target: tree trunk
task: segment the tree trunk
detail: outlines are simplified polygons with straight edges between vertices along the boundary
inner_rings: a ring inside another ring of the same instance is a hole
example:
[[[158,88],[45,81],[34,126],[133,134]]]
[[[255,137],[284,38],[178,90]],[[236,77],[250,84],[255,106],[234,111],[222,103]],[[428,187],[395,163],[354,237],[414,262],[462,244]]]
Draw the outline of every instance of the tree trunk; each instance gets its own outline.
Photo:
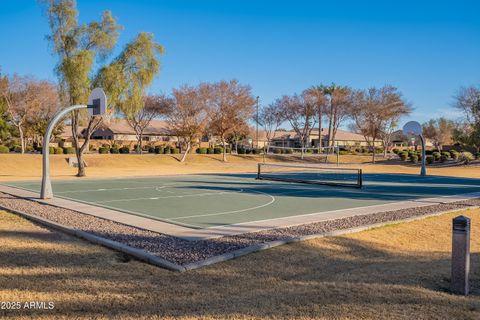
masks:
[[[180,162],[184,162],[186,159],[188,152],[190,151],[191,145],[190,141],[188,141],[187,144],[185,151],[180,161]]]
[[[138,154],[142,154],[142,146],[143,138],[143,134],[142,132],[137,136],[139,137],[137,143],[137,152]]]
[[[301,158],[303,161],[304,157],[304,149],[305,141],[304,137],[302,137],[301,142]]]
[[[318,117],[319,126],[318,130],[319,130],[318,136],[319,140],[318,145],[318,153],[321,153],[322,141],[322,134],[321,136],[322,128],[322,114],[323,113],[319,112]]]
[[[226,152],[225,141],[224,137],[222,135],[223,154],[223,161],[226,162],[227,162]]]
[[[372,146],[373,146],[372,149],[372,163],[375,163],[375,139],[373,139]]]
[[[331,107],[330,110],[329,120],[328,133],[328,141],[327,146],[331,146],[332,132],[333,113],[333,107]]]
[[[18,127],[20,137],[21,147],[21,154],[24,154],[25,152],[25,139],[23,130],[20,124]]]
[[[74,145],[76,153],[77,161],[78,165],[76,177],[82,177],[86,176],[85,168],[83,160],[83,147],[82,149],[79,142],[78,131],[78,111],[73,111],[72,114],[72,136],[74,141]]]
[[[385,140],[383,140],[384,152],[384,158],[388,157],[387,156],[388,147],[389,143]]]

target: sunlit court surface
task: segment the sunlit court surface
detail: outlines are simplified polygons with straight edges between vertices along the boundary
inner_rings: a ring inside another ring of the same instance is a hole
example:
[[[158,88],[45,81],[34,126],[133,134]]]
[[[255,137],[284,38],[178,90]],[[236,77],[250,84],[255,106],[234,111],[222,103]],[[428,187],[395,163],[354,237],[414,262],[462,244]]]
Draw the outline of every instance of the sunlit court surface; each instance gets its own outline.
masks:
[[[367,174],[362,174],[363,184],[361,188],[282,181],[258,180],[256,174],[212,174],[168,176],[140,178],[92,179],[79,181],[65,180],[57,180],[53,182],[54,193],[58,197],[116,210],[129,214],[155,219],[192,228],[209,228],[251,222],[270,220],[316,214],[316,219],[320,220],[326,212],[329,218],[335,217],[335,211],[339,211],[338,218],[343,216],[343,209],[350,209],[410,201],[439,203],[458,197],[480,193],[480,179],[435,176],[421,177],[417,175],[397,174]],[[299,167],[296,171],[283,172],[277,170],[274,176],[278,179],[302,179],[308,182],[319,180],[325,182],[350,183],[355,187],[356,175],[339,173],[343,180],[334,180],[338,175],[339,169],[324,167],[322,173],[308,172],[309,167]],[[16,187],[38,192],[39,182],[13,182],[7,184]],[[295,219],[288,219],[284,225],[295,224]]]

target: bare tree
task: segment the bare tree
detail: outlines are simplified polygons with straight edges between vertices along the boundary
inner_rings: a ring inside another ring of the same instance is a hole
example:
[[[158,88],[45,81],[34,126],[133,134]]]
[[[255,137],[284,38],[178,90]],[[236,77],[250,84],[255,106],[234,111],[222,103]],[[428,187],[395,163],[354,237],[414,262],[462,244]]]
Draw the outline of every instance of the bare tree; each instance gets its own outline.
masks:
[[[234,145],[234,149],[237,154],[238,152],[238,142],[248,137],[249,136],[253,136],[252,129],[246,122],[242,122],[235,126],[229,134],[227,134],[227,140]]]
[[[262,106],[259,113],[258,118],[258,122],[265,132],[266,137],[267,141],[267,145],[270,145],[271,140],[275,135],[278,128],[285,120],[285,118],[280,106],[275,103],[273,103],[266,106]]]
[[[233,131],[235,127],[244,123],[252,117],[255,100],[251,93],[251,87],[239,84],[237,80],[224,81],[204,86],[208,93],[207,105],[209,116],[209,131],[221,139],[223,147],[223,161],[227,161],[226,154],[226,136]]]
[[[352,102],[352,90],[347,87],[338,86],[335,84],[331,84],[330,86],[321,85],[317,88],[322,91],[325,97],[325,101],[326,105],[325,108],[328,112],[327,111],[328,124],[328,146],[333,146],[335,143],[335,137],[339,127],[350,115],[350,111]]]
[[[135,112],[131,114],[126,117],[127,122],[130,126],[135,132],[137,140],[137,153],[142,154],[143,138],[145,130],[150,124],[153,119],[162,115],[165,115],[170,108],[171,100],[166,97],[162,95],[149,95],[144,97],[143,98],[143,107],[139,109]]]
[[[47,81],[38,80],[32,77],[15,75],[9,78],[5,77],[1,78],[0,93],[7,107],[6,111],[12,124],[18,129],[22,153],[25,153],[26,143],[26,134],[29,123],[32,123],[33,119],[40,119],[41,115],[45,115],[45,113],[51,114],[52,110],[56,111],[58,107],[58,97],[56,87],[51,83]]]
[[[169,130],[175,135],[182,139],[186,145],[184,153],[181,159],[181,163],[185,161],[187,156],[191,149],[193,143],[200,139],[205,129],[206,123],[207,125],[208,115],[206,105],[206,93],[202,85],[196,88],[191,86],[184,85],[177,89],[173,89],[173,102],[167,115],[167,119],[169,126]]]
[[[308,99],[312,100],[311,102],[314,104],[317,111],[318,133],[318,140],[319,138],[318,149],[320,153],[322,145],[322,131],[323,115],[326,109],[327,99],[324,92],[323,88],[320,86],[314,86],[304,91],[304,96]]]
[[[480,87],[470,86],[468,87],[461,88],[455,97],[455,107],[463,113],[464,118],[462,123],[458,123],[454,131],[454,140],[464,145],[475,147],[478,153],[480,149]]]
[[[424,137],[431,140],[433,144],[437,148],[438,152],[442,150],[443,145],[448,144],[452,142],[452,137],[453,131],[455,127],[455,123],[453,121],[443,118],[436,119],[432,119],[427,122],[423,124],[423,133]]]
[[[352,117],[354,121],[353,125],[357,132],[361,133],[372,150],[372,162],[375,163],[375,149],[376,143],[388,129],[396,121],[402,116],[412,111],[407,102],[403,99],[402,95],[395,87],[387,85],[379,89],[374,87],[364,91],[357,91],[353,93],[351,112]]]
[[[313,127],[315,126],[317,117],[317,111],[313,102],[309,99],[305,99],[305,95],[298,95],[296,94],[292,96],[284,96],[280,99],[276,101],[276,103],[282,111],[282,113],[291,126],[299,137],[301,146],[301,154],[302,160],[304,155],[304,149],[306,146]]]

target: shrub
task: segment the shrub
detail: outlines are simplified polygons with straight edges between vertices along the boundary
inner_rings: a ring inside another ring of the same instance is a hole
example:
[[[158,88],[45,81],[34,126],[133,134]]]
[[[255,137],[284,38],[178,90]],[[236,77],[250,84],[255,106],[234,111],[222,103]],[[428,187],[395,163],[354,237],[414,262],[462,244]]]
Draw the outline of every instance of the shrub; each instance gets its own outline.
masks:
[[[366,148],[362,148],[361,151],[361,153],[368,153],[368,149]]]
[[[207,149],[207,154],[214,154],[215,152],[214,153],[214,148],[211,148],[211,147]]]
[[[375,147],[375,153],[377,154],[385,152],[384,151],[384,149],[379,147]]]
[[[400,158],[402,161],[406,161],[409,155],[409,153],[407,152],[400,152],[399,154]]]
[[[294,153],[293,149],[289,149],[291,148],[285,150],[286,155],[287,154],[293,154]]]
[[[458,160],[460,154],[456,151],[455,150],[451,150],[450,153],[450,157],[454,160]]]
[[[124,154],[129,154],[130,152],[130,151],[129,147],[125,146],[123,148],[122,146],[119,150],[119,153]]]
[[[440,156],[440,162],[444,163],[444,162],[448,161],[449,157],[443,154]]]
[[[0,153],[9,153],[10,151],[10,150],[7,146],[1,145],[0,146]]]
[[[223,148],[221,147],[215,147],[214,150],[214,154],[222,154],[223,152]]]
[[[178,148],[172,148],[171,151],[172,154],[179,154],[180,153],[180,149]]]
[[[63,148],[59,147],[55,147],[57,148],[54,148],[54,154],[63,154],[64,151]]]
[[[246,150],[243,148],[239,148],[237,151],[238,154],[246,154]],[[274,149],[274,153],[280,153],[280,150],[278,149]]]
[[[49,154],[54,154],[54,147],[49,147]],[[40,153],[43,153],[43,149],[44,148],[40,147],[38,149]]]
[[[426,159],[426,163],[428,164],[432,164],[434,161],[434,157],[432,156],[427,156]]]
[[[476,152],[478,153],[475,153],[475,159],[480,159],[480,152]]]
[[[459,156],[460,160],[462,161],[466,164],[468,164],[475,159],[472,153],[468,152],[464,151],[466,152],[461,152],[461,154]]]
[[[67,147],[63,149],[64,154],[74,154],[75,152],[75,148],[71,147]]]
[[[110,153],[113,154],[119,154],[119,148],[117,147],[113,147],[111,148],[110,149]]]
[[[164,152],[164,148],[159,146],[156,146],[154,150],[156,154],[163,154]]]
[[[397,148],[395,148],[391,151],[395,154],[397,154],[401,151]]]
[[[34,149],[33,146],[29,146],[29,145],[25,147],[25,151],[27,152],[31,152],[35,150]]]
[[[100,154],[106,154],[111,150],[107,147],[103,147],[103,146],[98,149],[98,150]]]
[[[350,153],[348,151],[340,150],[339,153],[339,155],[347,155]]]
[[[197,153],[202,154],[207,154],[207,148],[203,147],[197,149]]]
[[[149,146],[148,149],[148,153],[155,153],[155,147],[151,146]]]
[[[414,163],[418,163],[419,159],[419,157],[415,154],[410,157],[410,161]]]
[[[439,161],[441,156],[440,152],[433,152],[432,154],[434,161]]]
[[[102,144],[102,146],[100,147],[106,148],[110,148],[110,145],[108,144]]]
[[[434,151],[432,150],[427,150],[425,151],[426,155],[432,155]]]
[[[22,150],[21,146],[17,146],[19,145],[15,146],[14,146],[12,151],[16,152],[17,153],[21,153],[22,151]]]
[[[167,146],[167,147],[164,148],[164,152],[162,153],[167,154],[171,154],[171,148]]]
[[[283,150],[279,149],[273,149],[273,153],[276,154],[281,154],[281,151]]]

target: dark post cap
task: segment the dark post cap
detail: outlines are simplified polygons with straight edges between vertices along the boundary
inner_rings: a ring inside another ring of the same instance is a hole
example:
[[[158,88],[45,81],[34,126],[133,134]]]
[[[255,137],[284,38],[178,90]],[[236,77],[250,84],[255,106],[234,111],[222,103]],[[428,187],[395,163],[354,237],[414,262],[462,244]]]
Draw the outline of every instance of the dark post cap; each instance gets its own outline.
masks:
[[[465,231],[468,229],[469,229],[470,224],[470,220],[468,217],[462,216],[458,216],[453,219],[453,230],[456,231]]]

